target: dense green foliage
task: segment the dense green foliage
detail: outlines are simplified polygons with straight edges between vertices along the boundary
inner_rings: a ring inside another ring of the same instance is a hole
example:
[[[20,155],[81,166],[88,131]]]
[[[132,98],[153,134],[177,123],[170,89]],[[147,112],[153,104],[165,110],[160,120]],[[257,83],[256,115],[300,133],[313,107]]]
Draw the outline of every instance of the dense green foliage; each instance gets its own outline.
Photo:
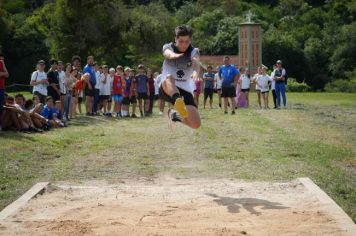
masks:
[[[72,55],[79,55],[84,58],[90,54],[94,54],[100,63],[131,65],[144,63],[158,70],[162,60],[161,48],[164,43],[173,40],[173,29],[178,24],[190,24],[194,31],[194,44],[199,47],[203,54],[238,54],[238,24],[245,21],[247,12],[252,11],[254,21],[262,23],[263,31],[263,63],[271,67],[276,59],[282,59],[289,75],[299,82],[305,82],[314,90],[323,90],[326,84],[338,80],[350,81],[355,78],[356,54],[356,24],[354,20],[356,13],[356,0],[327,0],[323,1],[307,0],[272,0],[266,1],[256,0],[252,1],[240,0],[175,0],[171,1],[161,0],[54,0],[50,1],[40,0],[0,0],[0,43],[3,47],[10,73],[12,82],[27,82],[37,60],[41,58],[49,60],[52,56],[69,62]]]

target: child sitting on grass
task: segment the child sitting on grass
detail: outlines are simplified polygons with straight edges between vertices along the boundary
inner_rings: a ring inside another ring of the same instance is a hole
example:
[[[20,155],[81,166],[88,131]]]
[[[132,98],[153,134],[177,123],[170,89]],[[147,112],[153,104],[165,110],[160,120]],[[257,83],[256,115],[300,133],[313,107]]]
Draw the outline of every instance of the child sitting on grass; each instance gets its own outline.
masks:
[[[54,107],[53,98],[49,96],[46,99],[46,104],[43,109],[42,112],[42,116],[49,120],[49,124],[53,127],[57,128],[58,127],[64,127],[64,123],[58,118],[57,119],[58,112],[56,108]]]

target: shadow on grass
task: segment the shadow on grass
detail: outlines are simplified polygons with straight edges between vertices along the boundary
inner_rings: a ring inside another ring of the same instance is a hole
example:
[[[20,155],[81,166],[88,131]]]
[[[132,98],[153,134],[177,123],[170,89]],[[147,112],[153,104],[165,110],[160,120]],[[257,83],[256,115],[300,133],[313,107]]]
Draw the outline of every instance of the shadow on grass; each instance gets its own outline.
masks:
[[[290,207],[285,207],[280,203],[275,202],[271,202],[266,200],[254,198],[240,198],[222,197],[215,194],[206,194],[209,196],[213,197],[215,202],[219,205],[226,206],[229,212],[232,213],[239,213],[241,207],[250,212],[250,214],[258,215],[262,214],[262,213],[255,210],[255,207],[263,207],[260,209],[287,209]]]

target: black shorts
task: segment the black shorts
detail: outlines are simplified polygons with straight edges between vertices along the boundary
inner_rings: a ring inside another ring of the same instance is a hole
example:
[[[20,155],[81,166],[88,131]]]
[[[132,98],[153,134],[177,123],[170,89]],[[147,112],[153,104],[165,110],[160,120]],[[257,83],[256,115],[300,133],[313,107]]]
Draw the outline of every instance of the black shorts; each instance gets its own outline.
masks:
[[[210,88],[205,88],[204,91],[204,99],[207,99],[209,97],[211,100],[213,97],[214,89]]]
[[[241,92],[249,92],[250,91],[249,87],[248,89],[241,89]]]
[[[78,102],[80,105],[83,101],[83,97],[78,97]]]
[[[269,91],[265,91],[260,93],[265,94],[267,93],[268,95]]]
[[[254,90],[258,93],[260,93],[262,91],[259,89]]]
[[[144,100],[148,99],[148,97],[147,93],[138,93],[137,96],[138,94],[137,99],[139,100],[143,99]]]
[[[151,101],[155,100],[155,96],[154,91],[152,94],[151,92],[148,99]]]
[[[109,100],[110,96],[111,95],[100,95],[100,101],[107,100]]]
[[[132,96],[131,98],[128,97],[124,97],[122,101],[122,104],[125,105],[136,104],[137,102],[136,96]]]
[[[152,100],[156,100],[155,101],[159,99],[160,99],[159,95],[154,95],[154,99]]]
[[[89,89],[87,86],[85,89],[85,95],[90,97],[94,97],[95,94],[95,90],[93,89]]]
[[[221,97],[236,97],[236,91],[235,87],[223,87],[222,90]]]
[[[196,107],[198,106],[195,103],[193,96],[194,95],[178,87],[179,92],[182,97],[184,101],[185,105],[190,105]],[[165,93],[161,85],[159,89],[159,94],[160,98],[164,100],[164,101],[171,102],[169,103],[173,104],[172,98]]]
[[[50,94],[49,92],[48,96],[51,96],[53,98],[53,102],[59,101],[60,99],[60,95],[57,94],[59,93],[52,93]]]

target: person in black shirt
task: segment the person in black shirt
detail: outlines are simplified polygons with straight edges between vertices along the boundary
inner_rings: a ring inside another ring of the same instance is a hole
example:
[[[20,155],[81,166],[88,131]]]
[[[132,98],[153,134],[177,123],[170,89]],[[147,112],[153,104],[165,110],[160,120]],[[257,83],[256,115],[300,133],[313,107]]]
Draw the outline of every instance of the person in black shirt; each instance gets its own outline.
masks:
[[[51,59],[50,62],[51,67],[47,74],[48,84],[49,82],[49,84],[47,88],[48,92],[48,96],[50,96],[53,98],[54,102],[60,100],[60,95],[59,78],[57,70],[58,62],[59,61]]]

